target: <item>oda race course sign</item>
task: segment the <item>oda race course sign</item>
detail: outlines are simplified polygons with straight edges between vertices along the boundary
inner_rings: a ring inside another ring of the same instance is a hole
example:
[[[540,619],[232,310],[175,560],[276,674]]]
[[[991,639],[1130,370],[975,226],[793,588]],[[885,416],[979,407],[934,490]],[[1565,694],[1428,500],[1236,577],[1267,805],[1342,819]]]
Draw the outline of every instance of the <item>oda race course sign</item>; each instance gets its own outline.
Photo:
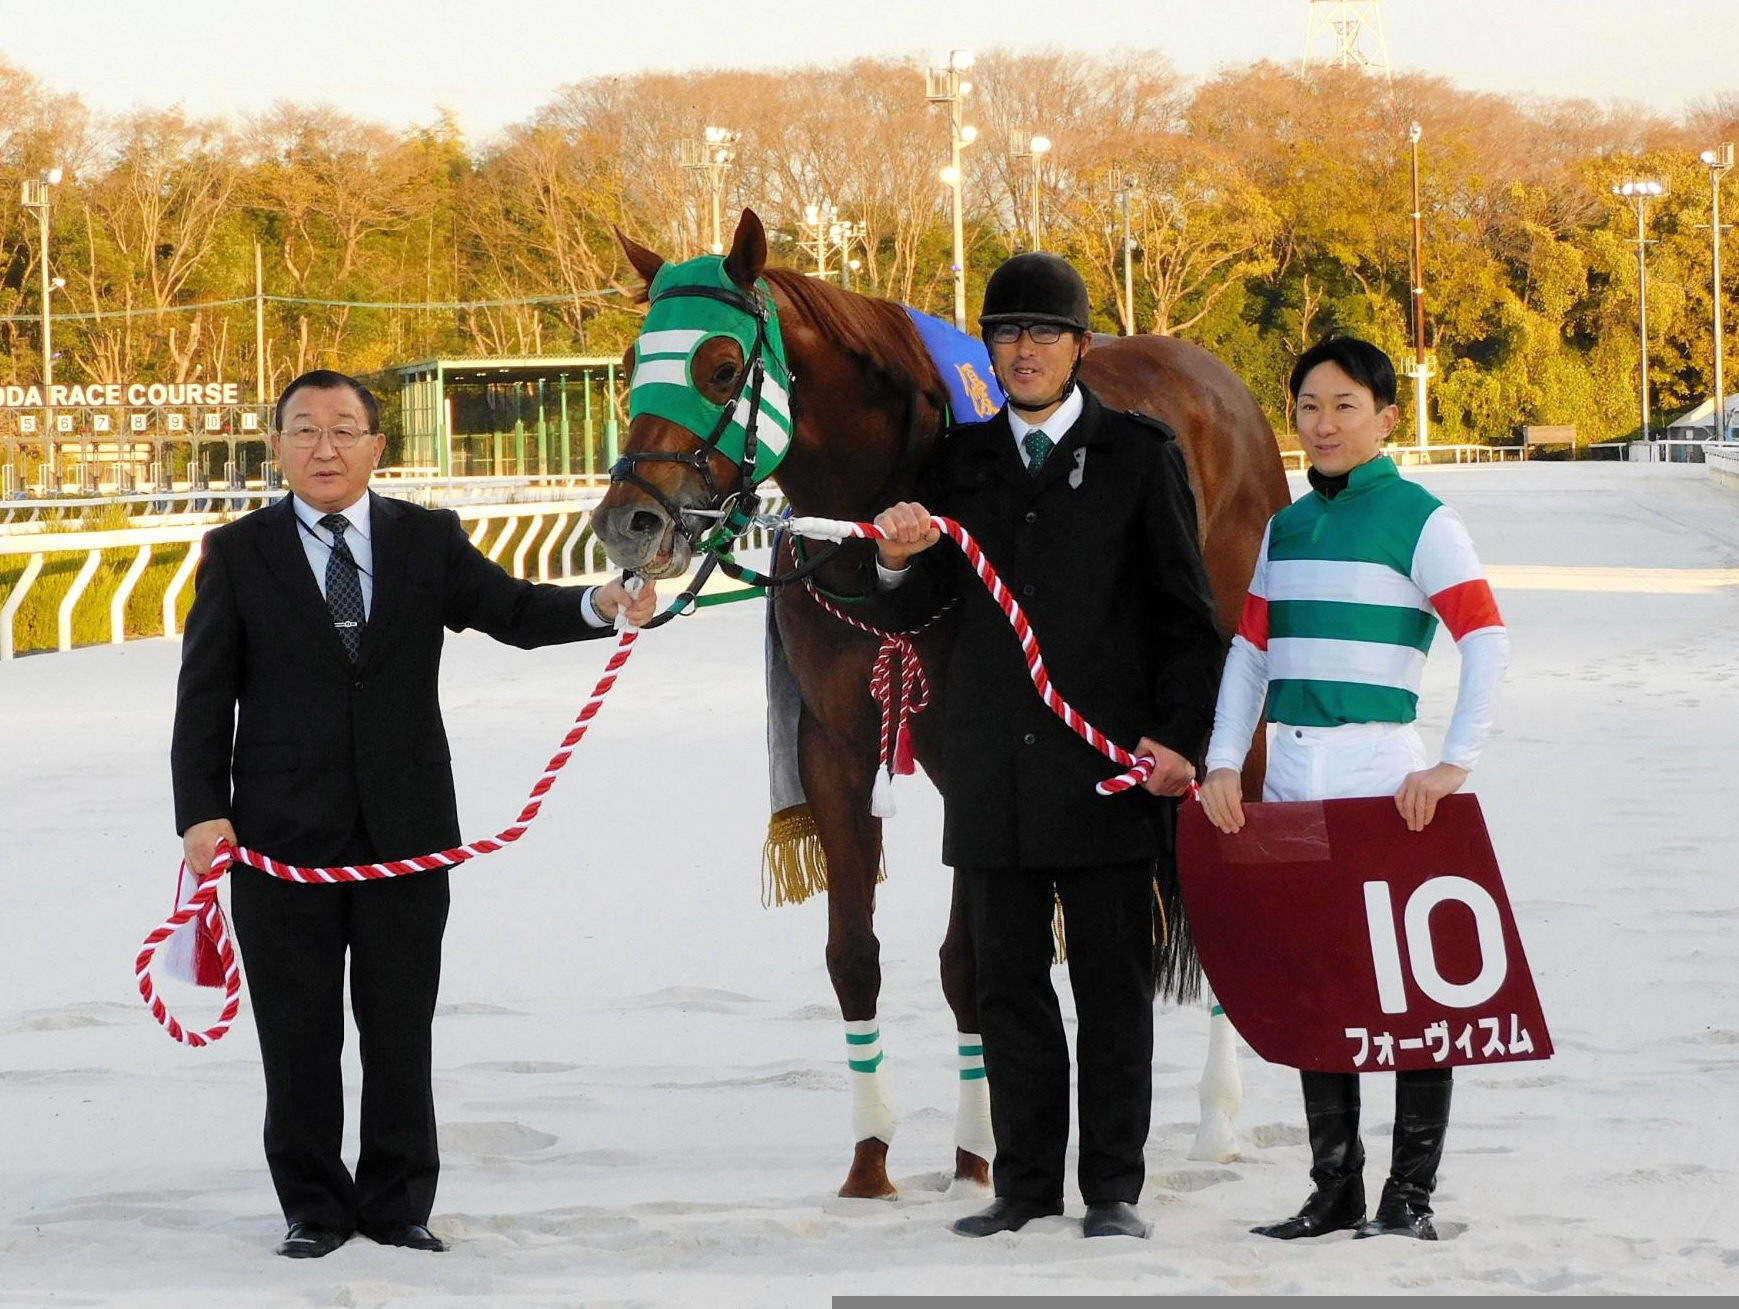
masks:
[[[1214,828],[1197,802],[1181,806],[1176,853],[1186,906],[1204,970],[1231,1022],[1259,1055],[1272,1063],[1325,1072],[1380,1072],[1549,1058],[1553,1049],[1477,798],[1469,794],[1445,797],[1424,832],[1409,832],[1391,797],[1245,805],[1245,829],[1230,837]]]

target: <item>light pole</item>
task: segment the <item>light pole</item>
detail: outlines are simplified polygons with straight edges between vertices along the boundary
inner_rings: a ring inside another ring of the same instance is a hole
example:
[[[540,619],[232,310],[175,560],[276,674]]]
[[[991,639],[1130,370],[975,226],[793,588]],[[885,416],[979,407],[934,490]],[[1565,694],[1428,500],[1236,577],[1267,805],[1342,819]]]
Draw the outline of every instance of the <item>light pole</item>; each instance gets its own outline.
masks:
[[[1048,137],[1036,134],[1030,138],[1027,149],[1013,152],[1013,158],[1031,160],[1031,250],[1042,250],[1041,196],[1041,163],[1043,156],[1051,150],[1052,144]]]
[[[1422,135],[1421,125],[1415,121],[1410,128],[1409,136],[1412,158],[1412,283],[1411,292],[1415,355],[1412,371],[1415,385],[1416,448],[1426,450],[1429,444],[1428,433],[1427,386],[1430,368],[1426,352],[1424,305],[1422,226],[1422,209],[1420,195],[1418,144]]]
[[[864,243],[867,233],[867,226],[863,220],[843,220],[832,224],[829,229],[829,240],[838,249],[840,264],[841,284],[844,289],[852,290],[852,275],[862,264],[852,253],[854,246]]]
[[[949,108],[951,152],[951,164],[940,172],[941,180],[952,189],[954,324],[957,330],[965,331],[966,313],[961,151],[976,139],[976,129],[962,122],[962,100],[971,91],[971,83],[962,79],[961,74],[972,67],[975,58],[970,50],[951,50],[947,67],[930,69],[927,75],[927,100],[933,104],[947,104]]]
[[[834,222],[837,208],[829,201],[823,201],[819,205],[812,203],[805,206],[805,220],[813,234],[813,247],[817,263],[816,270],[812,275],[824,281],[828,278],[827,257],[829,242],[829,228]]]
[[[1124,175],[1120,189],[1122,215],[1123,275],[1126,335],[1136,335],[1135,308],[1133,297],[1132,266],[1133,241],[1131,231],[1131,201],[1137,189],[1138,179],[1133,175]]]
[[[1613,193],[1629,200],[1635,209],[1637,220],[1637,247],[1639,274],[1640,405],[1642,441],[1648,442],[1651,438],[1649,423],[1648,350],[1646,303],[1646,259],[1645,210],[1648,202],[1665,194],[1665,187],[1655,180],[1633,180],[1612,187]]]
[[[1721,178],[1735,165],[1735,149],[1733,143],[1725,143],[1717,150],[1705,150],[1700,157],[1709,170],[1711,185],[1712,279],[1713,327],[1713,396],[1712,423],[1716,440],[1725,440],[1727,436],[1723,366],[1722,291],[1721,262],[1721,228],[1719,198]]]
[[[44,438],[45,458],[45,477],[52,486],[56,486],[54,449],[53,371],[51,312],[51,294],[57,285],[64,285],[63,280],[51,278],[49,254],[50,207],[49,190],[62,180],[62,169],[54,167],[45,171],[39,179],[26,179],[22,185],[21,206],[37,212],[39,223],[41,335],[43,394],[47,406]]]
[[[703,177],[710,191],[712,240],[710,248],[713,254],[722,254],[721,207],[725,172],[734,160],[736,143],[741,133],[717,126],[707,125],[700,140],[684,141],[682,167]]]

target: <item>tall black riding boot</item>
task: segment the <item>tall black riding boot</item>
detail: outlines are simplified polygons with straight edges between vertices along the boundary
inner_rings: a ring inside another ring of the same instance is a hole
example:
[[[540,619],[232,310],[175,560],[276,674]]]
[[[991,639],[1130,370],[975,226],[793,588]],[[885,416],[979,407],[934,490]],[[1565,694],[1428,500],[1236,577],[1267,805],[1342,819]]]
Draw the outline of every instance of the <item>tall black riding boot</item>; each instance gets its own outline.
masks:
[[[1357,1238],[1394,1234],[1432,1241],[1438,1240],[1430,1202],[1443,1152],[1452,1092],[1452,1071],[1446,1068],[1397,1073],[1396,1116],[1390,1172],[1375,1216],[1356,1233]]]
[[[1285,1220],[1251,1229],[1254,1233],[1284,1240],[1318,1236],[1331,1232],[1356,1228],[1365,1220],[1365,1198],[1362,1173],[1364,1154],[1358,1132],[1360,1100],[1357,1074],[1301,1073],[1312,1158],[1311,1177],[1314,1189],[1297,1214]]]

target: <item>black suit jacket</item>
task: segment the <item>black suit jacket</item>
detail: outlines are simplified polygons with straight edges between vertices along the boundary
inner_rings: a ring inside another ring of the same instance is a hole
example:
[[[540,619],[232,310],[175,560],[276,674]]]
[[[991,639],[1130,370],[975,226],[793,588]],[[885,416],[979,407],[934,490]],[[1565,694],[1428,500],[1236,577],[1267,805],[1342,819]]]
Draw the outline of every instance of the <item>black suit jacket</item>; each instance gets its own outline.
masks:
[[[931,512],[954,518],[972,533],[1029,618],[1056,690],[1092,724],[1129,750],[1147,736],[1191,759],[1200,755],[1211,721],[1223,650],[1199,545],[1194,502],[1181,452],[1167,427],[1153,418],[1108,409],[1083,387],[1084,411],[1035,477],[1019,455],[1006,414],[949,431],[920,484],[919,499]],[[1138,790],[1111,799],[1096,795],[1094,784],[1119,770],[1049,711],[1034,688],[1010,624],[954,544],[943,542],[914,558],[908,581],[877,596],[884,615],[905,627],[921,621],[954,596],[958,614],[953,652],[946,670],[944,862],[954,865],[1067,867],[1145,859],[1163,853],[1169,815],[1167,804]]]
[[[357,665],[351,666],[309,565],[289,496],[208,534],[185,632],[171,755],[177,831],[209,819],[229,818],[242,844],[283,861],[318,867],[344,861],[362,819],[377,859],[401,858],[448,848],[462,840],[437,684],[445,628],[478,630],[523,648],[609,635],[584,620],[584,589],[537,585],[514,579],[470,545],[455,514],[370,495],[373,601]]]

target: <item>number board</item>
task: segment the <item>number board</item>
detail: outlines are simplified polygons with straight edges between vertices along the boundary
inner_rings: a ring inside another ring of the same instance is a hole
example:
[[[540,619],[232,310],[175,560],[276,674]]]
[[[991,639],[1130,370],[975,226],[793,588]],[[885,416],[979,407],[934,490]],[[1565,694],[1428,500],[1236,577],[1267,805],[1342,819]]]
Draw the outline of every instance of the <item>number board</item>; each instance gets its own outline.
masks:
[[[1549,1058],[1553,1048],[1482,814],[1474,795],[1453,795],[1442,801],[1425,832],[1409,833],[1391,797],[1245,805],[1246,825],[1235,837],[1219,833],[1193,801],[1181,807],[1177,860],[1193,937],[1216,998],[1250,1047],[1270,1062],[1319,1071],[1374,1072]]]

